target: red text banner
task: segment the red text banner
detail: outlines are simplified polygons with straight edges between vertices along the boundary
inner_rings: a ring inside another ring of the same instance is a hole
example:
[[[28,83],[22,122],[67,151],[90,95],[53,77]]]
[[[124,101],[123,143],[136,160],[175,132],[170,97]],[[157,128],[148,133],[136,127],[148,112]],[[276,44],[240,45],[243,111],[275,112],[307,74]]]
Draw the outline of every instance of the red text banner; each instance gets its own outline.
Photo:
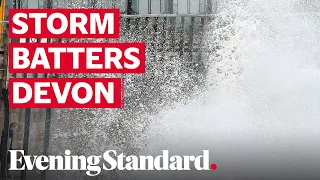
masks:
[[[9,37],[12,38],[120,38],[120,9],[9,9]]]
[[[145,73],[145,43],[9,43],[9,72],[12,73]]]
[[[119,78],[13,78],[9,80],[9,100],[10,108],[123,108],[123,95],[124,91],[123,86],[123,79]]]

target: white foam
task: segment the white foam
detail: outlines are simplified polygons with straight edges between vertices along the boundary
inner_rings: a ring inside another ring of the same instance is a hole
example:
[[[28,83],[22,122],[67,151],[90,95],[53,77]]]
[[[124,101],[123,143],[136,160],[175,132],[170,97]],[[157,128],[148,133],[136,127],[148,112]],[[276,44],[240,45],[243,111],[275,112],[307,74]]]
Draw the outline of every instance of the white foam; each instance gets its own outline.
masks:
[[[319,1],[288,0],[226,0],[226,5],[221,7],[213,25],[217,26],[227,22],[232,22],[227,26],[213,29],[207,34],[212,34],[208,40],[211,45],[220,46],[219,50],[212,53],[211,58],[207,60],[211,64],[208,79],[209,89],[203,97],[194,97],[194,101],[187,105],[178,105],[178,108],[163,112],[157,118],[149,132],[150,140],[149,146],[145,151],[156,154],[162,149],[168,149],[178,153],[199,153],[201,149],[209,149],[217,162],[224,166],[232,166],[248,164],[251,169],[260,167],[250,166],[250,162],[266,163],[271,162],[294,164],[299,162],[302,156],[314,162],[320,159],[318,154],[320,147],[316,142],[320,137],[320,47],[320,13],[307,13],[319,6]],[[228,40],[220,40],[218,36],[223,37]],[[235,15],[227,18],[226,14]],[[232,168],[227,171],[233,172]],[[259,17],[255,15],[258,11]],[[226,72],[230,76],[225,76]]]

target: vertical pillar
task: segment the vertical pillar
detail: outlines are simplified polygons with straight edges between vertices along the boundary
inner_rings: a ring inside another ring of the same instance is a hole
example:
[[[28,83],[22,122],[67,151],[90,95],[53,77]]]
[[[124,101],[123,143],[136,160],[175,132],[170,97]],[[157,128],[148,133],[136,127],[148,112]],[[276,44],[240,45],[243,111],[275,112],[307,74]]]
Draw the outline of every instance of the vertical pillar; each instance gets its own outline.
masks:
[[[13,8],[17,8],[17,0],[13,0],[12,3],[13,3],[12,6]]]
[[[132,4],[132,0],[127,0],[127,10],[126,11],[128,15],[134,14],[133,13]]]
[[[1,150],[4,150],[0,153],[5,153],[5,155],[1,155],[5,158],[1,158],[1,175],[7,175],[7,167],[8,169],[7,163],[7,159],[8,147],[9,129],[10,117],[10,113],[8,97],[9,93],[7,88],[2,88],[2,92],[4,108],[4,127],[2,136],[3,142],[3,147],[1,147]]]
[[[17,8],[21,9],[22,4],[21,1],[22,0],[17,0]]]
[[[25,112],[25,117],[24,117],[25,119],[24,132],[23,149],[25,154],[27,155],[28,153],[29,138],[30,132],[29,133],[30,129],[30,125],[31,113],[31,109],[29,108],[27,108]],[[25,180],[26,178],[26,176],[27,170],[25,170],[21,172],[21,180]],[[23,163],[24,165],[24,162]]]
[[[1,136],[3,143],[3,147],[1,147],[2,152],[0,153],[6,153],[1,155],[5,157],[1,159],[1,175],[5,175],[7,172],[7,161],[8,145],[9,131],[10,115],[9,102],[8,95],[9,95],[7,83],[8,77],[7,69],[8,70],[7,66],[8,64],[7,57],[5,60],[4,53],[5,49],[4,48],[5,44],[1,47],[1,53],[3,57],[3,72],[1,88],[2,92],[2,97],[4,108],[4,118],[3,116],[4,125],[2,137]],[[4,20],[5,16],[5,8],[6,4],[4,3],[7,1],[1,1],[2,11],[2,15],[1,20]],[[16,2],[15,0],[13,1],[9,1],[8,8],[16,6]],[[1,34],[2,38],[0,43],[5,43],[5,34]],[[2,33],[6,32],[5,31],[5,24],[1,24],[2,28]]]
[[[212,0],[207,0],[207,4],[206,2],[207,6],[205,7],[207,7],[206,12],[208,14],[212,14],[213,5]]]
[[[50,138],[51,120],[52,109],[50,108],[46,108],[45,126],[44,128],[45,128],[44,136],[43,153],[44,155],[48,155],[49,151],[49,147],[50,143],[49,144]],[[52,9],[53,7],[52,8],[53,3],[52,0],[47,0],[46,8]],[[46,179],[46,171],[42,171],[41,174],[41,179],[44,180]],[[51,41],[52,40],[48,38],[47,41],[47,43],[50,43]],[[48,78],[49,76],[49,74],[45,74],[45,78]]]
[[[52,7],[53,5],[53,0],[47,0],[45,5],[46,7],[46,8],[50,9],[54,7]]]
[[[24,152],[26,155],[28,154],[29,146],[30,127],[31,123],[31,110],[32,109],[29,108],[25,109],[24,120],[25,120],[24,129],[23,147]],[[32,0],[27,0],[26,8],[39,8],[40,4],[39,0]],[[26,180],[27,172],[27,170],[24,170],[23,172],[22,170],[20,176],[21,180]],[[30,43],[30,39],[28,37],[26,40],[26,43]],[[24,78],[28,78],[28,74],[23,74]],[[44,0],[40,0],[41,1],[46,1]]]
[[[187,0],[187,14],[190,14],[191,12],[191,4],[190,0]]]
[[[112,3],[112,8],[115,8],[116,7],[115,2],[116,4],[115,0],[112,0],[111,5]]]
[[[152,12],[152,4],[151,0],[148,0],[148,14],[151,14]]]

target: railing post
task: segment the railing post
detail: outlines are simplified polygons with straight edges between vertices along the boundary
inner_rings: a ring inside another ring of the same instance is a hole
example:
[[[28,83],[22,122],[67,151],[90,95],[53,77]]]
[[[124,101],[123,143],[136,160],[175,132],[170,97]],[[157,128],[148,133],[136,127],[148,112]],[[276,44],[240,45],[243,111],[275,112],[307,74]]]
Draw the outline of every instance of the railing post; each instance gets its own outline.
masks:
[[[127,0],[127,14],[129,15],[133,14],[132,4],[132,0]]]
[[[212,12],[213,8],[212,0],[207,0],[207,4],[206,8],[207,6],[206,13],[208,14],[212,14],[213,10]]]
[[[152,5],[151,0],[148,0],[148,14],[151,14],[152,12]]]
[[[28,149],[29,149],[28,145],[29,145],[30,128],[31,110],[30,108],[27,108],[25,112],[25,118],[24,116],[25,120],[24,131],[23,149],[25,154],[27,155],[28,153]],[[25,180],[26,178],[26,171],[28,170],[25,170],[21,172],[21,180]],[[22,163],[25,164],[25,162]]]
[[[45,130],[44,134],[43,155],[45,155],[47,156],[49,152],[49,148],[50,142],[49,144],[50,138],[51,121],[52,117],[52,109],[50,108],[46,108],[45,126]],[[46,178],[46,171],[42,171],[41,174],[41,180],[45,180]],[[49,76],[47,73],[45,78],[48,78]]]
[[[25,123],[24,126],[23,146],[23,149],[26,156],[28,154],[29,146],[30,127],[31,121],[31,110],[30,108],[26,108],[24,116]],[[25,180],[26,179],[27,171],[28,170],[22,170],[20,176],[21,180]],[[28,74],[24,74],[24,78],[28,78]],[[25,42],[30,43],[30,40],[28,39],[25,40],[27,41]],[[22,164],[25,164],[24,158],[22,161],[23,161]]]
[[[53,5],[53,1],[51,0],[47,0],[46,3],[46,8],[50,9],[54,7],[52,7]]]
[[[173,14],[173,0],[166,0],[165,3],[164,8],[165,6],[165,14]]]
[[[43,148],[43,155],[48,155],[49,151],[49,147],[50,143],[49,144],[50,138],[51,121],[52,109],[50,108],[46,108],[45,125],[44,137]],[[47,0],[47,4],[46,5],[48,9],[52,9],[52,0]],[[41,174],[41,180],[45,180],[47,176],[46,175],[46,171],[42,171]],[[50,75],[49,74],[45,74],[45,78],[49,78]],[[51,41],[51,39],[47,38],[47,43],[50,43]]]
[[[12,3],[13,8],[16,8],[16,0],[13,0]]]
[[[17,0],[17,8],[21,9],[21,0]]]
[[[3,59],[3,69],[1,89],[2,89],[2,97],[4,109],[4,115],[3,119],[4,125],[2,137],[2,143],[3,143],[1,148],[2,152],[1,165],[1,173],[0,173],[2,176],[7,175],[8,163],[7,165],[8,160],[7,157],[9,146],[8,148],[9,130],[10,119],[9,98],[9,92],[7,83],[8,79],[8,61],[6,56],[5,58],[5,50],[6,52],[5,46],[6,40],[7,38],[5,34],[6,30],[5,28],[6,28],[5,22],[2,21],[6,19],[0,19],[2,20],[1,24],[2,28],[1,29],[3,34],[1,34],[1,40],[3,44],[3,46],[1,46],[1,52]],[[9,0],[8,4],[8,7],[15,7],[16,5],[16,0],[10,2],[12,2],[13,3],[11,5]],[[5,5],[7,4],[2,4],[3,8],[2,9],[3,12],[5,9]],[[5,15],[3,15],[3,17],[5,18]]]

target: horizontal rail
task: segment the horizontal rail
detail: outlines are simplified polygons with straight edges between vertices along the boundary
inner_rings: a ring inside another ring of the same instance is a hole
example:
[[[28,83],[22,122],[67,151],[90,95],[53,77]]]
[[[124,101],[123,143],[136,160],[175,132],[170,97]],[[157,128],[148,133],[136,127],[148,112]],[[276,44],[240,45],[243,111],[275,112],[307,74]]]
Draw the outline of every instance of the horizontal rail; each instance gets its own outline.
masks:
[[[296,13],[279,13],[275,14],[265,13],[261,13],[247,14],[243,15],[235,13],[226,13],[208,14],[142,14],[130,15],[122,14],[119,16],[126,18],[134,18],[153,17],[215,17],[221,15],[236,15],[237,17],[246,16],[277,16],[282,15],[287,16],[287,15],[291,16],[298,15],[320,15],[320,12],[300,12]]]
[[[219,13],[217,14],[139,14],[133,15],[121,14],[120,17],[127,18],[138,18],[155,17],[215,17],[219,15],[226,15],[230,14],[230,13]],[[267,13],[264,13],[248,14],[244,16],[270,16],[289,15],[320,15],[320,12],[307,12],[305,13],[287,13],[273,14],[271,15]],[[0,23],[9,23],[9,21],[0,21]],[[241,14],[237,14],[231,13],[231,14],[236,15],[237,17],[241,16]]]
[[[154,17],[213,17],[217,15],[213,14],[142,14],[130,15],[122,14],[119,16],[126,18],[137,18]]]

